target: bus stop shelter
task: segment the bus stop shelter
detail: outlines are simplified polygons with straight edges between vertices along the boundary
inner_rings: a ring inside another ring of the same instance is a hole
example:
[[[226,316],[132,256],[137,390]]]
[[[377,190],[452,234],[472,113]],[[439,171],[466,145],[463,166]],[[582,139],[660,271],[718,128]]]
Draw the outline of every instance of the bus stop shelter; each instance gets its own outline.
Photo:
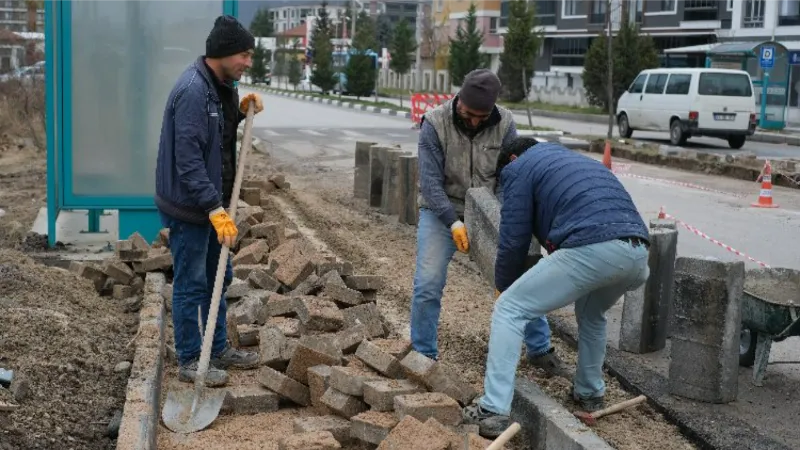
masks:
[[[93,0],[79,1],[46,0],[45,7],[47,166],[47,200],[46,217],[48,241],[50,247],[70,236],[96,234],[110,242],[138,231],[148,240],[154,239],[161,227],[154,201],[155,169],[162,119],[165,103],[177,77],[192,61],[205,52],[205,40],[216,18],[223,13],[237,16],[238,4],[236,0],[112,1]]]

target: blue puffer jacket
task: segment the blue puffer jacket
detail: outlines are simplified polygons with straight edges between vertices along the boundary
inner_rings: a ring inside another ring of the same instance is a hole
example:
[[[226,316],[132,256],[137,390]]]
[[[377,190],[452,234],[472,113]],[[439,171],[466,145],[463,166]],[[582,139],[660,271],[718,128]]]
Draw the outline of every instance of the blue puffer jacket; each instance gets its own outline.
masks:
[[[177,219],[196,224],[207,224],[209,212],[223,205],[222,198],[222,150],[224,121],[222,105],[211,76],[201,56],[182,73],[170,94],[164,112],[157,160],[156,175],[155,205],[164,213]]]
[[[627,237],[649,238],[648,230],[628,193],[613,173],[597,161],[554,143],[541,143],[531,148],[504,168],[501,175],[504,197],[502,207],[498,249],[495,268],[496,288],[503,292],[524,272],[524,262],[533,235],[550,254],[560,248],[577,247]]]

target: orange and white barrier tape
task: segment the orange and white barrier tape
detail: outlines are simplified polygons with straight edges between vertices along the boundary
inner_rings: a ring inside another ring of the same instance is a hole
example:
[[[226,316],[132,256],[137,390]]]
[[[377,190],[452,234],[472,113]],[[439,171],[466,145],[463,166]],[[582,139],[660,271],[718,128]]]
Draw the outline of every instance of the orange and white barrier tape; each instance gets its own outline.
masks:
[[[757,260],[742,252],[718,240],[711,237],[700,230],[669,214],[665,213],[663,206],[659,211],[658,218],[661,219],[666,218],[674,220],[679,224],[688,230],[697,235],[716,244],[721,247],[736,255],[747,259],[765,268],[770,268],[769,265],[761,261]]]
[[[411,96],[411,119],[414,127],[419,127],[422,117],[428,110],[436,107],[453,97],[453,94],[426,94],[416,93]]]
[[[621,171],[613,171],[618,176],[622,176],[626,177],[658,182],[684,187],[710,192],[732,196],[738,198],[742,198],[746,197],[745,195],[724,191],[714,189],[691,183],[681,182],[638,175]]]

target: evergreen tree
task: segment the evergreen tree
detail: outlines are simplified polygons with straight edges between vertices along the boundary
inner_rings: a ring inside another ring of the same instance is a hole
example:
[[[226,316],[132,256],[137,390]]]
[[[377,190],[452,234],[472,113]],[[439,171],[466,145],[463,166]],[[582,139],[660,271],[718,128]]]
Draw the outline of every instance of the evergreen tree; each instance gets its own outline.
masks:
[[[527,98],[527,93],[530,86],[530,78],[533,73],[535,59],[538,54],[542,39],[541,33],[536,30],[538,24],[534,5],[524,0],[512,0],[510,4],[507,34],[504,39],[504,47],[503,52],[500,56],[500,69],[498,74],[503,86],[503,98],[510,102],[519,102]]]
[[[259,8],[253,18],[250,25],[250,30],[253,35],[257,37],[268,37],[272,36],[274,29],[270,14],[268,9]]]
[[[263,80],[267,72],[266,61],[266,51],[257,39],[252,59],[252,65],[249,70],[249,73],[251,78],[251,82],[259,81]]]
[[[406,20],[402,19],[396,26],[390,44],[390,50],[391,58],[389,64],[390,69],[401,76],[405,75],[410,71],[412,64],[412,53],[416,52],[417,46],[414,30],[412,30]],[[403,96],[400,96],[400,105],[402,108],[402,100]]]
[[[300,53],[298,50],[299,45],[299,41],[295,39],[292,46],[294,51],[293,51],[291,59],[288,66],[288,75],[289,81],[294,87],[297,91],[297,87],[300,82],[302,78],[302,69],[301,64],[299,59]]]
[[[612,40],[612,53],[613,57],[612,72],[613,96],[613,109],[616,110],[616,104],[621,95],[626,91],[639,72],[646,69],[659,67],[658,53],[652,38],[647,35],[640,34],[637,26],[629,21],[627,14],[623,14],[619,32]],[[608,62],[606,36],[601,32],[592,42],[586,54],[583,75],[583,83],[587,98],[590,104],[608,110],[608,102],[607,84],[608,76]]]
[[[370,95],[374,91],[377,72],[373,56],[369,55],[368,51],[372,50],[376,44],[375,35],[375,26],[373,21],[366,13],[362,11],[357,18],[356,29],[356,33],[353,38],[351,52],[348,63],[344,71],[347,78],[346,88],[347,92],[358,97]]]
[[[375,51],[379,53],[381,49],[390,47],[393,37],[393,26],[391,21],[387,15],[378,15],[376,19],[376,38],[377,44]]]
[[[317,86],[325,93],[331,91],[336,84],[335,73],[333,66],[333,46],[331,42],[331,26],[329,14],[327,8],[328,4],[326,0],[322,0],[321,11],[318,16],[311,37],[309,46],[311,50],[311,54],[313,69],[311,75],[311,83]]]
[[[456,39],[450,39],[450,49],[449,70],[451,79],[453,84],[459,86],[461,85],[465,76],[471,71],[482,67],[486,67],[484,58],[480,52],[480,48],[483,42],[483,32],[477,28],[476,4],[473,2],[470,6],[465,21],[466,27],[459,26],[456,33]]]

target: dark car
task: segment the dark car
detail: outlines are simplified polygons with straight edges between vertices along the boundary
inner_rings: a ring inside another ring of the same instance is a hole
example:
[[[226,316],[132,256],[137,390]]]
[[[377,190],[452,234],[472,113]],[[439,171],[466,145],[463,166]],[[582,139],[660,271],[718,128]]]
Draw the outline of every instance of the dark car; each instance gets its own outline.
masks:
[[[253,77],[252,80],[252,84],[257,84],[261,83],[266,85],[269,86],[271,85],[271,72],[267,71],[265,75],[262,77]]]

